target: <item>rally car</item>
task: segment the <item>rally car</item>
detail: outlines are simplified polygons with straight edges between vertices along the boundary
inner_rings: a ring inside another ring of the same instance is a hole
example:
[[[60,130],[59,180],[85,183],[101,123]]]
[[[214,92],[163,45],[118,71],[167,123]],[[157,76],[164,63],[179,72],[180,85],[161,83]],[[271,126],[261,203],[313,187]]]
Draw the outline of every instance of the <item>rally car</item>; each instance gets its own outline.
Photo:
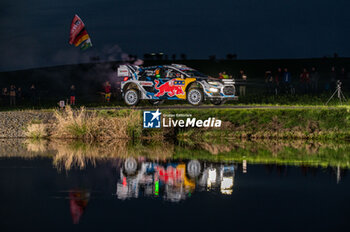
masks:
[[[138,104],[140,100],[148,100],[152,104],[159,104],[166,100],[186,100],[191,104],[195,106],[200,105],[203,101],[209,99],[214,105],[219,105],[228,100],[232,100],[236,98],[235,92],[236,93],[234,80],[230,79],[223,79],[223,80],[211,78],[185,65],[173,64],[171,65],[163,65],[147,67],[142,68],[142,67],[131,65],[121,65],[118,69],[118,77],[123,79],[121,83],[121,88],[122,96],[126,104],[130,106],[134,106]]]
[[[129,157],[124,160],[119,172],[120,172],[120,177],[117,183],[116,196],[123,200],[131,198],[137,198],[141,196],[149,196],[159,197],[174,202],[178,202],[185,199],[190,196],[196,191],[215,191],[219,190],[223,194],[231,195],[233,191],[236,166],[234,164],[224,163],[218,163],[204,162],[197,160],[174,160],[167,162],[148,160],[144,157],[135,158]]]

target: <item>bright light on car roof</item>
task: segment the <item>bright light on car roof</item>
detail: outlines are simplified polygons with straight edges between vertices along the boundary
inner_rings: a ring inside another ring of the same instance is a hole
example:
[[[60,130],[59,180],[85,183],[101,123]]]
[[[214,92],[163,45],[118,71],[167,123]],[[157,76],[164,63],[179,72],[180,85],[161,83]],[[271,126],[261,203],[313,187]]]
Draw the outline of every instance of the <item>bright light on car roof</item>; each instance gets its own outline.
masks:
[[[179,64],[171,64],[171,66],[175,67],[181,70],[193,70],[193,69],[185,65]]]

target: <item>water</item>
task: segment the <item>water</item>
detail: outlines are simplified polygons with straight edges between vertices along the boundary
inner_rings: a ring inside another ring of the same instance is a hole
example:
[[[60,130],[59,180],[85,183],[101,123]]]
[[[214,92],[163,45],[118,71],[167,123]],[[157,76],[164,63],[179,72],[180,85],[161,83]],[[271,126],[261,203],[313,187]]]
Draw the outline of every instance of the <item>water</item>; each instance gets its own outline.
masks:
[[[1,231],[91,231],[122,230],[126,229],[134,231],[175,230],[182,231],[207,230],[218,231],[224,230],[237,231],[342,231],[347,229],[349,225],[350,181],[344,164],[324,166],[324,162],[310,164],[310,158],[297,165],[290,165],[296,161],[286,160],[286,164],[268,161],[265,154],[263,163],[248,161],[260,158],[264,155],[252,158],[246,153],[241,157],[233,157],[232,152],[239,153],[241,148],[225,144],[216,149],[212,147],[196,145],[197,150],[192,150],[185,146],[174,146],[168,155],[133,154],[115,155],[102,154],[96,147],[71,145],[33,144],[20,145],[22,141],[17,141],[12,144],[0,146],[0,177]],[[315,157],[322,153],[324,148],[332,153],[334,159],[336,152],[348,150],[346,145],[322,145],[317,146]],[[273,148],[284,152],[294,146],[295,153],[310,144],[296,146],[289,143],[277,148],[277,144]],[[253,144],[258,150],[252,151],[248,143],[243,146],[252,156],[256,156],[263,148]],[[146,145],[141,152],[165,150],[161,147]],[[184,155],[189,150],[197,156]],[[126,150],[135,152],[135,145]],[[214,158],[205,158],[208,151]],[[279,152],[271,154],[278,160]],[[97,153],[88,153],[95,149]],[[314,157],[313,161],[321,159]],[[342,158],[348,155],[343,153]]]

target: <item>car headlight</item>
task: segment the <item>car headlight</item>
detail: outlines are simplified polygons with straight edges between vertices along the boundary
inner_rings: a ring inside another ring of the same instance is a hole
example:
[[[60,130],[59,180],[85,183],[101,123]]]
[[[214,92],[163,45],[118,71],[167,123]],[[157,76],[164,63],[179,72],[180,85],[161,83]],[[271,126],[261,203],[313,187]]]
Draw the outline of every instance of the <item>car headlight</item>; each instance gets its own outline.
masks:
[[[213,87],[209,88],[210,93],[211,92],[215,92],[215,93],[219,91],[217,88],[214,88]]]

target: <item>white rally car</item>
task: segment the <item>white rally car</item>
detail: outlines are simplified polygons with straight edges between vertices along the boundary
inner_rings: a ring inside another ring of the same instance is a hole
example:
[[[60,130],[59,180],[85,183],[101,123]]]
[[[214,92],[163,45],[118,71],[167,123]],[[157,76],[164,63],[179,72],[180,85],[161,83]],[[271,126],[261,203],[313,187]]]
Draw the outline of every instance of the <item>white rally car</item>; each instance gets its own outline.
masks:
[[[233,79],[220,79],[212,78],[184,65],[173,64],[171,65],[163,65],[147,67],[142,68],[138,66],[130,65],[121,65],[118,69],[118,77],[123,79],[121,83],[121,88],[122,96],[126,104],[130,106],[133,106],[138,104],[140,100],[148,100],[152,104],[158,104],[166,100],[186,100],[191,104],[196,106],[200,104],[205,100],[210,100],[211,104],[219,105],[229,100],[236,99],[235,83]]]

